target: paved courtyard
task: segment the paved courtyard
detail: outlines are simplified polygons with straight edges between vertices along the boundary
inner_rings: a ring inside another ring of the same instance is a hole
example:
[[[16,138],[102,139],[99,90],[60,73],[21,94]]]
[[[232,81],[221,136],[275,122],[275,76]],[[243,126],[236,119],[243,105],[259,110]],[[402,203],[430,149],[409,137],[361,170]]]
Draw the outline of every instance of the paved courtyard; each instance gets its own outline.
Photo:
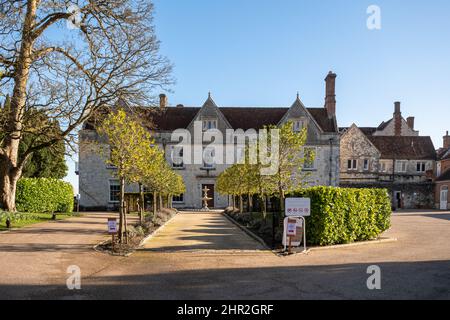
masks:
[[[54,223],[43,224],[22,230],[0,235],[0,298],[121,299],[394,299],[450,299],[450,212],[403,212],[394,214],[392,228],[384,235],[397,238],[397,242],[315,251],[308,254],[285,257],[276,256],[244,233],[220,214],[182,213],[173,219],[137,252],[128,258],[110,256],[94,252],[91,246],[104,239],[106,215],[91,214],[87,216]],[[71,291],[65,287],[68,265],[79,265],[82,271],[82,290]],[[376,264],[382,269],[382,289],[374,291],[367,290],[367,267]]]

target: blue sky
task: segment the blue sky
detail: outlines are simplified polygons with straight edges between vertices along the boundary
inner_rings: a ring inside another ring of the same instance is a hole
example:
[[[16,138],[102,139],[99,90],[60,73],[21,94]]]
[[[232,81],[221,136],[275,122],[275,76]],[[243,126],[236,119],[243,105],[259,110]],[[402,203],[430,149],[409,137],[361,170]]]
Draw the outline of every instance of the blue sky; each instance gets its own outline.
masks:
[[[395,101],[401,101],[404,117],[415,116],[417,129],[424,135],[431,135],[436,147],[441,147],[443,134],[450,129],[450,102],[448,95],[450,88],[450,2],[446,0],[422,1],[390,0],[386,1],[342,0],[282,0],[155,0],[155,23],[158,36],[161,41],[161,52],[172,61],[177,82],[169,96],[169,103],[200,106],[210,90],[218,106],[291,106],[298,91],[304,104],[311,107],[323,106],[325,92],[324,79],[328,71],[332,70],[337,73],[337,113],[339,125],[346,126],[355,123],[361,126],[375,126],[392,116]],[[381,30],[369,30],[366,25],[368,6],[375,4],[381,8]],[[76,185],[76,178],[72,173],[67,179]]]

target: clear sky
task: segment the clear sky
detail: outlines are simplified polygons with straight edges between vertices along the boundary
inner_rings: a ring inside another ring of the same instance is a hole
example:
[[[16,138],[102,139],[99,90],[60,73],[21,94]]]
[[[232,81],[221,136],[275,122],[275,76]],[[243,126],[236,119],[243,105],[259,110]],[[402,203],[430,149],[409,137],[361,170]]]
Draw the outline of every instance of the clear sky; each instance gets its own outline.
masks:
[[[446,0],[417,1],[395,0],[308,0],[186,0],[155,0],[155,23],[162,51],[174,64],[174,76],[177,81],[168,97],[171,105],[180,103],[191,106],[201,106],[210,90],[218,106],[291,106],[298,92],[307,107],[323,107],[325,90],[324,78],[330,69],[337,73],[337,114],[339,126],[348,126],[354,123],[360,126],[375,126],[392,117],[395,101],[401,101],[403,116],[416,116],[416,128],[423,135],[431,135],[437,149],[442,145],[442,135],[450,128],[450,2]],[[381,30],[368,30],[366,22],[369,16],[366,11],[370,5],[377,5],[381,10]],[[76,178],[72,173],[67,179],[76,185]]]

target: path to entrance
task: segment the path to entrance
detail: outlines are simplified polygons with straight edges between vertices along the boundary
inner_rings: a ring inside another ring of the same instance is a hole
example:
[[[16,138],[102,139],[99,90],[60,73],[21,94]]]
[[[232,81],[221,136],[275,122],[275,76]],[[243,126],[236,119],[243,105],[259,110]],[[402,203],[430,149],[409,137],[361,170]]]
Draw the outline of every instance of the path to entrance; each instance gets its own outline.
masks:
[[[177,216],[172,220],[155,236],[145,244],[144,250],[159,252],[217,252],[224,253],[228,251],[232,253],[239,251],[245,251],[264,250],[263,246],[251,238],[232,223],[220,213],[204,213],[200,212],[188,213],[186,212]]]

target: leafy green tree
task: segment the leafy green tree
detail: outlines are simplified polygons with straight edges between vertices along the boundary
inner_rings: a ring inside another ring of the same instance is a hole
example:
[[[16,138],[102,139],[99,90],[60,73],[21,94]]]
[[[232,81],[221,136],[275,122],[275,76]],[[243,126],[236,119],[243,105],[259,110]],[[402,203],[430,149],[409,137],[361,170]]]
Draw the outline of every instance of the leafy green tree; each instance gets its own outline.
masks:
[[[65,159],[66,150],[64,141],[61,140],[56,143],[48,147],[37,150],[32,154],[24,164],[22,171],[22,177],[27,178],[44,178],[63,179],[67,174],[68,168]],[[33,143],[43,143],[47,140],[45,135],[41,135],[42,130],[48,131],[61,132],[59,125],[56,121],[51,121],[44,113],[34,109],[27,110],[27,118],[34,123],[32,130],[27,130],[24,135],[19,145],[19,155],[23,155]],[[0,111],[0,128],[6,121],[6,116],[10,107],[10,98],[7,96],[4,104]],[[4,135],[3,131],[0,131],[0,140]]]
[[[124,110],[119,109],[117,112],[111,112],[105,119],[98,130],[99,134],[103,135],[107,138],[109,146],[110,156],[107,162],[117,168],[116,174],[120,181],[120,210],[119,233],[119,241],[127,241],[126,228],[125,204],[124,201],[126,183],[132,183],[136,182],[137,178],[141,171],[140,166],[145,158],[151,151],[151,147],[152,139],[150,134],[140,123],[128,116]]]
[[[218,179],[218,191],[223,194],[233,195],[233,207],[235,204],[234,197],[239,195],[240,201],[240,206],[239,211],[243,212],[242,203],[242,196],[247,195],[250,201],[253,195],[257,194],[260,198],[264,215],[266,217],[266,200],[269,195],[277,195],[280,200],[280,207],[283,211],[285,195],[287,192],[301,188],[308,173],[303,171],[305,162],[310,162],[314,160],[315,154],[310,151],[305,151],[305,145],[307,137],[307,130],[305,128],[299,132],[294,131],[292,122],[288,122],[280,127],[272,126],[267,127],[268,130],[275,129],[279,129],[278,168],[274,175],[263,175],[261,170],[263,166],[259,160],[257,164],[251,164],[248,160],[249,151],[247,147],[245,153],[246,159],[245,164],[237,164],[230,167],[221,174]],[[278,143],[275,141],[270,141],[269,135],[269,143],[266,144],[267,152],[270,152],[272,143]],[[262,146],[258,143],[258,152]],[[250,202],[250,211],[252,206]]]
[[[278,168],[276,174],[266,177],[265,182],[270,190],[277,190],[276,193],[280,200],[280,208],[283,213],[284,207],[285,194],[292,190],[297,190],[303,186],[308,173],[303,171],[305,162],[313,162],[315,155],[312,151],[305,152],[305,146],[307,138],[307,129],[305,128],[298,132],[293,130],[293,123],[290,121],[279,127],[279,141]],[[269,126],[268,129],[275,129],[278,127],[273,126]],[[269,144],[273,143],[271,140]]]

